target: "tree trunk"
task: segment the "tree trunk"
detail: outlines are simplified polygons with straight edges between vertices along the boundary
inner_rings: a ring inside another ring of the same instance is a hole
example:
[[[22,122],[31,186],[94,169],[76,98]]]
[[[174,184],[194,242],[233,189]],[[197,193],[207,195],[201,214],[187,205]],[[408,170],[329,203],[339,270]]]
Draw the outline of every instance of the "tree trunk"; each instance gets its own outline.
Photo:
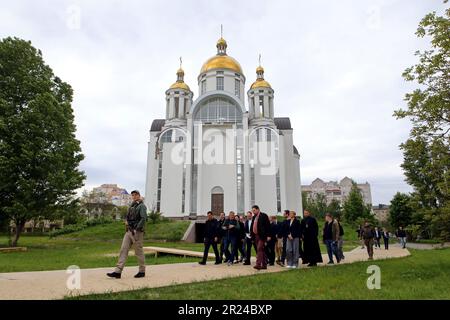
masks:
[[[25,221],[19,221],[17,222],[16,223],[16,228],[14,238],[12,242],[12,247],[16,247],[21,233],[23,230],[25,225]]]

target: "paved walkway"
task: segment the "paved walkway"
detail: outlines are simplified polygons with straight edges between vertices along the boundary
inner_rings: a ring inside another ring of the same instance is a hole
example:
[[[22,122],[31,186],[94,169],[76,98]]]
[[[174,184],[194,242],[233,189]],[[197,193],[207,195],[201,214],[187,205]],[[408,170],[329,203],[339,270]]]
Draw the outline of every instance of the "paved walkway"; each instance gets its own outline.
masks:
[[[70,275],[65,270],[30,272],[6,273],[0,273],[0,299],[60,299],[70,295],[81,295],[93,293],[101,293],[125,291],[143,288],[151,288],[167,286],[178,284],[241,276],[250,276],[256,274],[286,271],[291,270],[277,266],[270,267],[266,270],[257,271],[253,267],[240,264],[229,266],[223,264],[217,266],[210,262],[205,266],[195,263],[184,263],[147,266],[147,277],[142,279],[134,279],[133,275],[137,272],[137,267],[125,267],[121,279],[109,279],[105,274],[112,271],[113,267],[107,268],[81,269],[81,289],[72,291],[68,289],[66,284]],[[406,249],[401,249],[398,245],[394,245],[387,251],[380,249],[374,251],[374,259],[380,259],[406,257],[411,253]],[[349,252],[345,252],[346,258],[344,264],[367,260],[367,252],[359,247]],[[329,261],[324,254],[324,262]]]
[[[406,246],[408,248],[416,249],[421,250],[427,250],[443,248],[449,248],[450,246],[450,242],[446,242],[446,243],[433,244],[419,243],[407,243]]]

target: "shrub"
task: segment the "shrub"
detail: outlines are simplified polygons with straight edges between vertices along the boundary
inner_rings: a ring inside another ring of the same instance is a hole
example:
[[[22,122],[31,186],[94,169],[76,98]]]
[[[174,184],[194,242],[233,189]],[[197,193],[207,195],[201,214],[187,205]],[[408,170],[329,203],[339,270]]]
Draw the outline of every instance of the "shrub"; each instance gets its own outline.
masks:
[[[90,220],[85,221],[75,224],[67,225],[60,229],[54,230],[49,233],[49,237],[51,238],[66,234],[72,233],[75,232],[80,231],[86,228],[98,225],[110,223],[114,221],[112,218],[108,217],[99,217],[101,218],[97,218]]]

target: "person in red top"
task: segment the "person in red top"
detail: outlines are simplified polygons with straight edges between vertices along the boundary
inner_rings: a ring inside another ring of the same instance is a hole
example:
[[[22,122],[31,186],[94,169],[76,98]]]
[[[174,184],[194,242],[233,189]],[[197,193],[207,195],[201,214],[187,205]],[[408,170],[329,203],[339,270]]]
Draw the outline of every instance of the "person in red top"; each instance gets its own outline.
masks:
[[[254,205],[252,209],[253,216],[252,221],[251,236],[256,246],[257,250],[257,254],[256,265],[253,267],[258,270],[263,269],[267,269],[267,258],[265,252],[265,248],[266,242],[271,240],[270,233],[270,222],[268,217],[266,213],[261,212],[258,206]]]

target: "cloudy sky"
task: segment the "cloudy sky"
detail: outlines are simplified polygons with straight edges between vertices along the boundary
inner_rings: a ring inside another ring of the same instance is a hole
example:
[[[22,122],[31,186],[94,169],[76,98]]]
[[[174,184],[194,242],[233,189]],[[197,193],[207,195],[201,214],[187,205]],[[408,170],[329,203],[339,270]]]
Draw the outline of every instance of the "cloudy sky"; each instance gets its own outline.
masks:
[[[415,88],[401,78],[402,70],[416,62],[415,50],[427,48],[427,40],[418,39],[414,34],[421,18],[430,11],[443,12],[442,0],[417,0],[225,1],[128,1],[49,1],[4,1],[0,2],[0,37],[15,36],[31,41],[34,46],[42,50],[45,60],[62,79],[72,85],[75,91],[73,106],[76,118],[77,134],[86,158],[81,165],[87,174],[86,189],[104,183],[116,183],[128,189],[144,189],[148,133],[152,119],[165,117],[164,91],[176,80],[175,73],[182,55],[186,81],[198,97],[196,78],[204,61],[216,52],[215,44],[220,35],[220,24],[224,25],[224,37],[228,43],[228,53],[239,61],[247,78],[247,89],[254,80],[260,52],[266,78],[275,90],[275,116],[289,116],[294,129],[294,141],[301,154],[301,184],[308,184],[317,177],[327,180],[341,180],[345,175],[372,185],[373,203],[388,203],[396,191],[410,191],[400,167],[403,157],[397,146],[408,137],[409,125],[406,120],[395,120],[392,116],[393,110],[405,106],[403,95]]]

